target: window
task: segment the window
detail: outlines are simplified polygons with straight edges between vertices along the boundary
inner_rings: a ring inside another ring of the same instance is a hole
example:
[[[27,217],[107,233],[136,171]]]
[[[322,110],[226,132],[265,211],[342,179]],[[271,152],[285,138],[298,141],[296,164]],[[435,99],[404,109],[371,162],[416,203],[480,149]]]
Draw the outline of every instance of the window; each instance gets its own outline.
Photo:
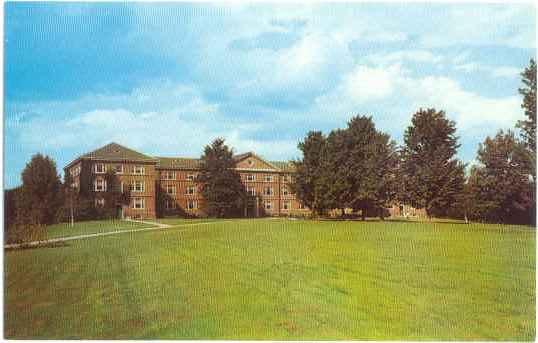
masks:
[[[102,192],[106,191],[106,180],[99,178],[94,181],[94,190],[97,192]]]
[[[187,208],[188,210],[192,210],[196,208],[196,202],[193,200],[188,200],[187,203]]]
[[[256,189],[254,188],[247,188],[247,193],[251,196],[256,196]]]
[[[285,201],[284,200],[282,209],[285,210],[289,210],[290,208],[290,201]]]
[[[165,200],[165,208],[168,209],[176,209],[177,205],[175,201],[171,200],[167,200],[169,199]]]
[[[124,191],[124,183],[122,180],[120,183],[120,192],[123,193]]]
[[[105,199],[103,198],[96,198],[95,201],[95,206],[98,207],[104,207],[105,203]]]
[[[272,208],[272,202],[270,201],[266,201],[265,204],[265,209],[267,210],[271,210]]]
[[[144,192],[145,186],[144,182],[140,181],[134,181],[132,185],[132,191],[135,192]]]
[[[255,181],[255,175],[251,174],[248,174],[247,177],[247,181]]]
[[[273,189],[271,187],[268,187],[264,188],[264,195],[273,195]]]
[[[116,174],[123,174],[123,165],[121,164],[116,164],[118,165],[114,165],[114,169],[113,169]]]
[[[133,198],[133,208],[136,209],[144,209],[145,207],[145,199],[141,198]]]
[[[266,175],[264,179],[265,182],[272,182],[273,180],[273,176],[271,175]]]
[[[299,209],[305,209],[305,208],[304,204],[300,203],[299,204]]]
[[[186,179],[190,181],[194,181],[195,179],[195,175],[193,174],[188,174],[186,178]]]
[[[143,166],[134,166],[133,171],[134,174],[143,175],[145,171]]]
[[[174,180],[176,177],[176,175],[174,171],[164,171],[162,174],[162,179],[167,180]]]
[[[80,175],[81,169],[81,168],[82,167],[78,166],[73,168],[70,170],[70,175],[73,177]]]
[[[282,192],[283,195],[286,196],[290,193],[289,192],[287,188],[285,187],[283,187]]]
[[[105,173],[105,167],[103,163],[96,163],[94,169],[95,167],[94,172],[97,173]]]
[[[186,193],[186,194],[190,195],[194,195],[195,193],[195,187],[191,186],[189,186],[188,188],[187,186]]]
[[[173,185],[167,185],[166,188],[166,192],[171,195],[176,194],[176,187]]]
[[[288,175],[284,175],[283,178],[283,182],[290,182],[290,176]]]

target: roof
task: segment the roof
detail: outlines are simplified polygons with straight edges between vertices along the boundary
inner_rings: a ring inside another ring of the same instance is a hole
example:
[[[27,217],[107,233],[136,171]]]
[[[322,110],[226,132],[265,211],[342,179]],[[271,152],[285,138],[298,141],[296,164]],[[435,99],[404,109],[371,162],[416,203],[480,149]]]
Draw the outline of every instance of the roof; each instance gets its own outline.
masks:
[[[155,158],[148,156],[113,142],[113,143],[108,144],[103,147],[83,155],[79,158],[95,159],[110,160],[118,160],[141,161],[155,161]]]
[[[289,172],[293,172],[295,171],[295,167],[292,162],[286,161],[267,161],[282,171]]]
[[[157,168],[166,169],[199,169],[201,165],[201,159],[193,158],[181,158],[161,157],[157,157],[158,161]]]

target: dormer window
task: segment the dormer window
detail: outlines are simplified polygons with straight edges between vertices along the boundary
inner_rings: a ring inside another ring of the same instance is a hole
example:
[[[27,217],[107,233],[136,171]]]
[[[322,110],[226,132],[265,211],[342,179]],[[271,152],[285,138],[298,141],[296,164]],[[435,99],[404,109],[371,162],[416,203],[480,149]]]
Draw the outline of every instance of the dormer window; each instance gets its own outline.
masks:
[[[105,165],[102,163],[96,163],[94,167],[94,172],[97,173],[105,173]]]

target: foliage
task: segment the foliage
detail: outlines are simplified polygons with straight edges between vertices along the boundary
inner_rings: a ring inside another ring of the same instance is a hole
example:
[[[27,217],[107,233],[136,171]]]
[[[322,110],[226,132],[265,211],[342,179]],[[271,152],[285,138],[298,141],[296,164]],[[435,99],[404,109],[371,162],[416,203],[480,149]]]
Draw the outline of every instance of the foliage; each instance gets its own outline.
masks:
[[[204,198],[206,207],[205,211],[209,217],[229,217],[242,216],[247,202],[247,193],[238,173],[234,170],[235,164],[233,157],[233,151],[225,144],[223,139],[218,138],[204,148],[204,153],[201,158],[202,162],[200,173],[197,180],[201,185],[201,192]]]
[[[46,226],[34,223],[24,223],[20,221],[16,221],[6,228],[5,233],[5,242],[8,244],[22,243],[42,240],[46,239]]]
[[[533,152],[532,156],[534,157],[533,163],[535,163],[536,145],[536,94],[537,90],[536,75],[537,72],[535,59],[531,59],[529,65],[522,74],[522,81],[524,85],[523,87],[519,89],[520,94],[523,95],[523,102],[521,106],[525,112],[526,120],[517,121],[517,127],[522,130],[521,135],[528,149]],[[535,168],[533,174],[535,176]]]
[[[528,223],[532,221],[534,202],[532,195],[532,183],[529,177],[525,147],[523,143],[519,142],[512,131],[505,132],[501,131],[493,138],[487,137],[484,143],[480,144],[477,158],[480,164],[472,168],[467,186],[470,199],[469,203],[470,217],[474,219],[495,222]]]
[[[444,216],[456,207],[462,196],[465,179],[464,171],[465,165],[455,158],[459,145],[457,141],[455,122],[447,119],[444,112],[433,109],[420,110],[413,115],[411,126],[405,130],[400,173],[403,182],[403,186],[400,192],[400,199],[416,208],[425,208],[428,216]]]
[[[8,190],[4,191],[4,228],[8,229],[11,225],[15,224],[17,220],[18,210],[20,204],[22,193],[22,186],[21,186]]]
[[[302,203],[313,211],[314,214],[319,215],[323,214],[330,206],[327,195],[328,190],[326,182],[327,142],[325,137],[320,131],[313,131],[308,133],[306,138],[298,144],[298,148],[303,152],[303,159],[293,162],[296,170],[293,183],[291,185],[291,190]]]
[[[19,216],[24,223],[40,224],[41,225],[53,223],[56,217],[57,212],[62,203],[61,184],[60,178],[57,172],[55,163],[50,157],[36,154],[26,166],[22,173],[22,193],[19,211]]]

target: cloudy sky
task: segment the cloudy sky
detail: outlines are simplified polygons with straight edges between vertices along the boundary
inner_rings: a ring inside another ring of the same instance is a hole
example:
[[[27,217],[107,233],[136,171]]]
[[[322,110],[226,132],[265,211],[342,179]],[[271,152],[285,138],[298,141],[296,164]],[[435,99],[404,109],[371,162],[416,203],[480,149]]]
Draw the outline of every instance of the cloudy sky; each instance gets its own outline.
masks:
[[[5,160],[5,186],[9,188],[20,184],[20,173],[33,153],[41,152],[52,156],[61,168],[76,156],[113,141],[152,155],[198,157],[209,140],[222,135],[237,152],[253,151],[269,159],[289,159],[299,157],[297,144],[309,130],[329,131],[341,127],[355,114],[372,115],[378,128],[390,133],[399,144],[413,114],[418,108],[433,107],[444,110],[457,124],[461,145],[459,157],[468,163],[474,159],[478,143],[501,128],[510,128],[523,116],[518,91],[521,71],[535,55],[535,9],[529,4],[371,4],[364,3],[295,5],[275,4],[209,4],[205,5],[136,3],[130,4],[6,3],[5,8],[5,96],[4,100]]]

